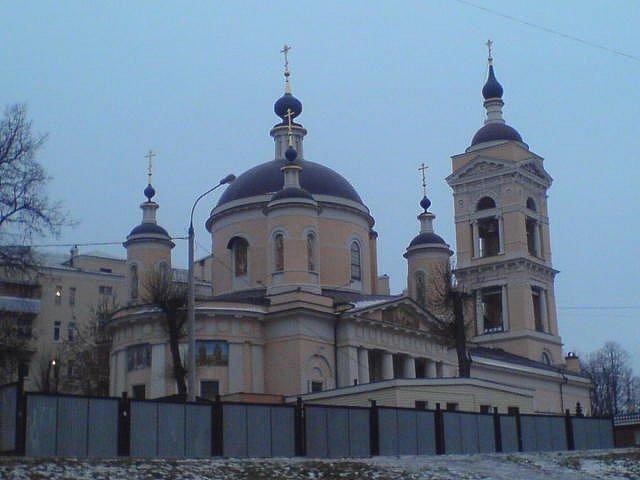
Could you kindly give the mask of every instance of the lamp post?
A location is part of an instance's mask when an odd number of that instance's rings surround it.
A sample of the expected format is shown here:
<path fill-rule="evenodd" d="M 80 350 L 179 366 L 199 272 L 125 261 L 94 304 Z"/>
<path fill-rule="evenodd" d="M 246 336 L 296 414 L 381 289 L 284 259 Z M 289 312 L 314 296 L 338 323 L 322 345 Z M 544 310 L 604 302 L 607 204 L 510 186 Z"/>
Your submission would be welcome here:
<path fill-rule="evenodd" d="M 192 207 L 190 217 L 190 222 L 188 232 L 188 305 L 187 303 L 188 324 L 188 401 L 195 401 L 196 370 L 195 339 L 195 296 L 194 273 L 194 238 L 193 217 L 196 206 L 201 199 L 223 185 L 233 182 L 236 178 L 234 174 L 230 174 L 225 177 L 216 185 L 199 196 L 195 201 Z"/>

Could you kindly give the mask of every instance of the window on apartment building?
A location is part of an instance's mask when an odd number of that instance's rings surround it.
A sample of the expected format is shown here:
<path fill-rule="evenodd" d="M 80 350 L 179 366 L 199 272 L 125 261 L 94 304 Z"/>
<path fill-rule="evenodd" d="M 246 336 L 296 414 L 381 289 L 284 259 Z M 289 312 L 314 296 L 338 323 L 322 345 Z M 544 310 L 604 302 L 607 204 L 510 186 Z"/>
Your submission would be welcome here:
<path fill-rule="evenodd" d="M 219 380 L 204 380 L 200 382 L 200 396 L 205 399 L 214 400 L 219 393 Z"/>
<path fill-rule="evenodd" d="M 61 322 L 59 321 L 54 321 L 53 336 L 53 340 L 56 342 L 60 341 L 61 327 Z"/>
<path fill-rule="evenodd" d="M 446 405 L 446 410 L 449 411 L 457 411 L 459 406 L 459 404 L 455 402 L 447 402 Z"/>
<path fill-rule="evenodd" d="M 76 301 L 76 287 L 70 287 L 69 290 L 69 305 L 71 306 L 75 305 Z"/>
<path fill-rule="evenodd" d="M 77 331 L 76 321 L 70 321 L 68 325 L 68 340 L 70 341 L 74 341 L 76 337 Z"/>
<path fill-rule="evenodd" d="M 480 311 L 479 313 L 482 317 L 483 331 L 479 333 L 492 333 L 504 331 L 503 321 L 502 302 L 502 287 L 498 286 L 499 287 L 491 287 L 480 290 Z"/>
<path fill-rule="evenodd" d="M 540 287 L 532 286 L 531 289 L 533 307 L 533 311 L 535 326 L 536 331 L 543 332 L 545 331 L 544 320 L 545 313 L 544 310 L 544 303 L 545 303 L 543 298 L 544 292 Z"/>
<path fill-rule="evenodd" d="M 312 381 L 311 384 L 311 393 L 320 392 L 323 390 L 323 382 L 319 381 Z"/>
<path fill-rule="evenodd" d="M 59 285 L 58 284 L 55 288 L 55 293 L 54 291 L 55 299 L 55 304 L 57 305 L 61 305 L 63 292 L 63 287 Z"/>
<path fill-rule="evenodd" d="M 112 286 L 108 286 L 102 285 L 100 286 L 99 287 L 99 294 L 105 296 L 112 296 L 113 292 L 113 290 Z"/>
<path fill-rule="evenodd" d="M 146 397 L 146 385 L 142 384 L 138 384 L 140 385 L 133 385 L 132 388 L 132 398 L 135 400 L 144 400 Z"/>
<path fill-rule="evenodd" d="M 212 340 L 197 340 L 196 345 L 197 365 L 220 366 L 228 366 L 228 344 L 226 341 Z"/>
<path fill-rule="evenodd" d="M 32 318 L 29 316 L 19 316 L 15 319 L 16 329 L 16 334 L 18 338 L 25 339 L 30 339 L 32 336 Z"/>
<path fill-rule="evenodd" d="M 138 370 L 148 368 L 151 366 L 151 346 L 148 344 L 139 344 L 127 348 L 127 367 L 128 371 Z"/>
<path fill-rule="evenodd" d="M 103 267 L 99 268 L 99 271 L 103 273 L 112 273 L 112 269 L 110 268 L 106 268 Z"/>
<path fill-rule="evenodd" d="M 426 410 L 428 407 L 428 401 L 420 400 L 416 400 L 415 403 L 415 408 L 421 410 Z"/>
<path fill-rule="evenodd" d="M 489 405 L 480 405 L 480 413 L 485 413 L 483 414 L 491 413 L 491 406 Z"/>

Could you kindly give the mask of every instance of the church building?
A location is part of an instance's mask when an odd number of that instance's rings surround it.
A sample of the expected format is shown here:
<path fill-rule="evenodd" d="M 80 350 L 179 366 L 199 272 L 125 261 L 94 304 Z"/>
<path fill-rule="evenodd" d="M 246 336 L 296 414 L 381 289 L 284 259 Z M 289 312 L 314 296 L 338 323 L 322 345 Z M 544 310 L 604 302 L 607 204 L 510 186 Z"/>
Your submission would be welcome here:
<path fill-rule="evenodd" d="M 379 405 L 435 408 L 436 402 L 449 409 L 485 411 L 497 406 L 500 412 L 561 413 L 579 403 L 588 411 L 590 382 L 580 374 L 576 355 L 563 355 L 556 314 L 547 197 L 552 179 L 544 168 L 543 159 L 531 151 L 518 132 L 503 120 L 503 87 L 498 83 L 490 54 L 488 78 L 482 90 L 487 118 L 463 153 L 452 156 L 452 172 L 446 179 L 452 189 L 455 209 L 455 280 L 466 298 L 464 307 L 470 375 L 459 377 L 458 356 L 452 340 L 436 327 L 444 320 L 430 302 L 454 255 L 451 247 L 435 231 L 430 199 L 421 198 L 416 237 L 407 240 L 406 254 L 407 282 L 404 294 L 390 295 L 388 277 L 378 273 L 377 238 L 372 213 L 351 183 L 337 172 L 311 160 L 314 154 L 303 149 L 307 131 L 300 122 L 302 103 L 291 92 L 289 68 L 285 60 L 285 90 L 273 107 L 279 121 L 269 130 L 274 142 L 273 159 L 250 168 L 226 188 L 205 224 L 211 236 L 211 254 L 195 263 L 198 281 L 211 283 L 212 291 L 199 291 L 196 300 L 197 396 L 253 401 L 294 401 L 301 396 L 305 402 L 342 405 L 367 405 L 373 398 Z M 170 347 L 161 309 L 143 302 L 149 272 L 171 273 L 173 241 L 158 221 L 154 190 L 149 181 L 142 206 L 142 222 L 125 238 L 127 305 L 116 313 L 109 326 L 113 339 L 110 366 L 110 394 L 154 398 L 176 394 Z M 185 358 L 187 337 L 179 347 Z"/>

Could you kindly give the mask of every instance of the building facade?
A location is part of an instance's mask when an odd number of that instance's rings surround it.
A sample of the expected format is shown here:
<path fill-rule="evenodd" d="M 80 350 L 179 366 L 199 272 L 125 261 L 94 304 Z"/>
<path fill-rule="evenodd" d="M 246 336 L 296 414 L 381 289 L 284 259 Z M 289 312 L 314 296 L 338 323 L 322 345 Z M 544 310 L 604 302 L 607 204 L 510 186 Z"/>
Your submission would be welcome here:
<path fill-rule="evenodd" d="M 490 64 L 488 80 L 483 89 L 488 119 L 463 154 L 453 156 L 453 172 L 447 179 L 454 192 L 457 255 L 456 278 L 474 298 L 465 306 L 472 328 L 468 331 L 471 378 L 459 378 L 456 352 L 450 339 L 433 327 L 442 319 L 431 303 L 439 273 L 446 272 L 453 251 L 434 230 L 430 199 L 422 198 L 419 233 L 407 246 L 407 294 L 390 295 L 387 277 L 377 271 L 377 238 L 371 213 L 353 186 L 338 173 L 307 158 L 304 146 L 305 128 L 299 122 L 303 104 L 292 95 L 286 69 L 284 94 L 273 106 L 279 121 L 270 131 L 275 147 L 273 159 L 249 169 L 228 186 L 205 224 L 212 241 L 211 254 L 195 264 L 197 276 L 212 283 L 212 294 L 200 294 L 196 304 L 197 395 L 210 398 L 218 394 L 240 398 L 280 395 L 290 402 L 301 394 L 307 401 L 361 404 L 377 398 L 392 405 L 413 406 L 414 402 L 448 403 L 453 408 L 476 409 L 494 405 L 505 411 L 514 408 L 529 412 L 558 413 L 579 403 L 587 406 L 589 384 L 573 361 L 565 362 L 555 313 L 547 199 L 551 179 L 544 169 L 542 158 L 531 152 L 518 133 L 502 119 L 502 89 Z M 161 309 L 142 301 L 143 278 L 171 271 L 172 239 L 157 222 L 153 187 L 148 183 L 142 221 L 126 238 L 125 305 L 109 323 L 113 338 L 110 366 L 110 389 L 113 396 L 125 391 L 136 397 L 163 397 L 178 392 L 172 372 L 172 356 Z M 184 357 L 187 342 L 184 338 L 179 350 Z"/>

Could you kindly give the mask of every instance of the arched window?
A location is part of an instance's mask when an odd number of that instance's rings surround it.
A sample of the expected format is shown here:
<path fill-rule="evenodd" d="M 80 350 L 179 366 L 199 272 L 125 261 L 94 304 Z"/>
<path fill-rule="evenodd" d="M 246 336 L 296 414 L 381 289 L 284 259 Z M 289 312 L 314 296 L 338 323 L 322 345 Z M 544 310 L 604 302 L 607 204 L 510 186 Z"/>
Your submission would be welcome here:
<path fill-rule="evenodd" d="M 486 196 L 487 197 L 483 197 L 478 201 L 477 205 L 476 210 L 484 210 L 496 208 L 496 204 L 494 200 L 490 197 Z"/>
<path fill-rule="evenodd" d="M 314 233 L 311 232 L 306 235 L 306 242 L 308 265 L 308 271 L 312 272 L 316 272 L 316 263 L 315 259 L 316 251 L 316 238 Z"/>
<path fill-rule="evenodd" d="M 417 271 L 414 273 L 415 293 L 415 298 L 418 304 L 425 307 L 426 301 L 426 277 L 424 271 Z"/>
<path fill-rule="evenodd" d="M 546 352 L 542 352 L 541 359 L 542 363 L 546 364 L 547 365 L 552 365 L 552 362 L 551 357 L 549 353 L 545 351 Z"/>
<path fill-rule="evenodd" d="M 352 281 L 360 281 L 362 277 L 361 260 L 361 253 L 360 246 L 357 241 L 352 241 L 350 248 L 350 267 L 351 273 L 350 273 Z"/>
<path fill-rule="evenodd" d="M 131 299 L 138 299 L 138 288 L 139 284 L 138 275 L 138 269 L 137 265 L 131 265 L 130 270 L 130 291 Z"/>
<path fill-rule="evenodd" d="M 284 271 L 284 235 L 281 233 L 277 233 L 274 237 L 274 272 L 280 272 Z"/>
<path fill-rule="evenodd" d="M 536 204 L 533 198 L 529 197 L 528 198 L 526 203 L 526 207 L 530 210 L 535 211 L 537 211 Z"/>
<path fill-rule="evenodd" d="M 231 248 L 232 252 L 233 268 L 233 273 L 235 277 L 242 277 L 247 275 L 248 269 L 248 249 L 249 245 L 246 239 L 239 237 L 234 237 L 229 243 L 228 248 Z"/>

